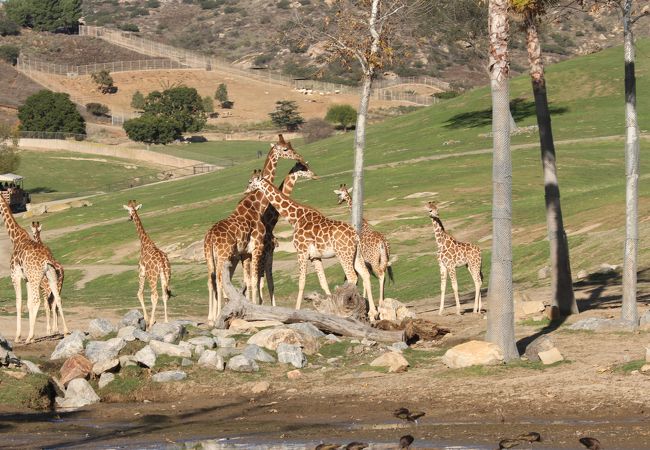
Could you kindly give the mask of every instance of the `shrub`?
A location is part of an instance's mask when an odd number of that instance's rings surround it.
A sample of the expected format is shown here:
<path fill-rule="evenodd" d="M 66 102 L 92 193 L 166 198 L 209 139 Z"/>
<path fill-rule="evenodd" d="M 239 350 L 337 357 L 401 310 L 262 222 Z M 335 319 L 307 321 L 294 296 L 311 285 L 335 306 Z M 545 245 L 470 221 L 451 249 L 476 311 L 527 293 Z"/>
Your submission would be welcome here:
<path fill-rule="evenodd" d="M 0 59 L 9 63 L 15 65 L 19 56 L 20 51 L 18 47 L 13 45 L 0 45 Z"/>
<path fill-rule="evenodd" d="M 159 8 L 160 6 L 160 1 L 158 0 L 147 0 L 145 4 L 146 7 L 154 9 L 155 8 Z"/>
<path fill-rule="evenodd" d="M 130 105 L 134 110 L 140 111 L 144 110 L 145 104 L 145 99 L 143 95 L 140 91 L 137 91 L 133 94 Z"/>
<path fill-rule="evenodd" d="M 171 118 L 160 116 L 146 115 L 125 121 L 123 127 L 129 138 L 130 139 L 137 142 L 143 142 L 149 144 L 166 144 L 172 142 L 176 139 L 181 137 L 181 132 L 178 123 Z"/>
<path fill-rule="evenodd" d="M 109 70 L 102 70 L 92 74 L 91 77 L 92 81 L 97 84 L 100 91 L 103 94 L 116 92 L 116 89 L 114 85 L 114 81 L 110 74 Z"/>
<path fill-rule="evenodd" d="M 21 123 L 20 129 L 30 131 L 62 132 L 80 134 L 85 134 L 85 122 L 74 104 L 70 99 L 68 94 L 60 93 L 56 93 L 46 90 L 42 90 L 27 98 L 25 102 L 18 110 L 18 117 Z"/>
<path fill-rule="evenodd" d="M 290 1 L 288 0 L 281 0 L 277 3 L 277 7 L 281 9 L 289 9 L 290 7 Z"/>
<path fill-rule="evenodd" d="M 434 97 L 440 99 L 449 99 L 457 97 L 460 93 L 456 91 L 450 90 L 452 91 L 446 91 L 433 94 Z"/>
<path fill-rule="evenodd" d="M 216 100 L 217 100 L 221 103 L 228 101 L 228 93 L 226 84 L 222 83 L 221 82 L 218 86 L 214 96 Z"/>
<path fill-rule="evenodd" d="M 134 32 L 136 33 L 140 31 L 138 25 L 131 23 L 125 23 L 123 24 L 118 25 L 118 29 L 129 32 Z"/>
<path fill-rule="evenodd" d="M 177 125 L 180 132 L 194 132 L 199 131 L 205 126 L 206 118 L 202 100 L 196 89 L 184 86 L 177 87 L 168 89 L 162 92 L 156 91 L 151 92 L 145 99 L 144 114 L 172 119 Z"/>
<path fill-rule="evenodd" d="M 93 115 L 96 116 L 102 117 L 103 116 L 109 116 L 110 111 L 108 107 L 106 105 L 98 103 L 89 103 L 85 105 L 86 110 Z"/>
<path fill-rule="evenodd" d="M 326 115 L 325 120 L 329 122 L 337 125 L 345 131 L 349 128 L 356 123 L 357 116 L 357 112 L 352 106 L 348 105 L 332 105 L 328 110 Z"/>
<path fill-rule="evenodd" d="M 330 123 L 322 119 L 315 118 L 306 121 L 302 127 L 303 136 L 306 143 L 311 143 L 320 140 L 324 139 L 332 135 L 334 131 Z"/>
<path fill-rule="evenodd" d="M 234 102 L 228 100 L 221 103 L 221 108 L 226 109 L 232 109 L 234 106 Z"/>
<path fill-rule="evenodd" d="M 20 157 L 18 153 L 18 134 L 17 129 L 13 129 L 6 124 L 0 122 L 0 173 L 7 173 L 14 172 L 17 170 L 20 163 Z"/>
<path fill-rule="evenodd" d="M 256 56 L 254 60 L 253 61 L 253 65 L 256 66 L 264 66 L 266 65 L 273 60 L 273 55 L 267 54 L 262 54 L 257 56 Z"/>
<path fill-rule="evenodd" d="M 0 18 L 0 36 L 16 35 L 20 34 L 20 28 L 18 24 L 7 18 Z"/>
<path fill-rule="evenodd" d="M 203 108 L 206 113 L 210 113 L 214 112 L 214 104 L 213 100 L 210 96 L 206 96 L 202 98 Z"/>

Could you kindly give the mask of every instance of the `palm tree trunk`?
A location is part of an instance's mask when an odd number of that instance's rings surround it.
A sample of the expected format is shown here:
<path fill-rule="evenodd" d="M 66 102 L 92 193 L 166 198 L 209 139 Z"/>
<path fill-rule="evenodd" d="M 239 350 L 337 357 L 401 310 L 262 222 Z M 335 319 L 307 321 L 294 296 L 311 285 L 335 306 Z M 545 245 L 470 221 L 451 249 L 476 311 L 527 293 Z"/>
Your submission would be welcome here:
<path fill-rule="evenodd" d="M 512 194 L 512 170 L 510 145 L 509 83 L 508 79 L 509 69 L 508 43 L 509 35 L 508 10 L 508 0 L 489 0 L 489 6 L 490 72 L 493 112 L 493 236 L 491 270 L 489 283 L 486 339 L 500 346 L 507 362 L 518 357 L 514 332 L 514 309 L 512 279 L 512 252 L 511 229 Z"/>
<path fill-rule="evenodd" d="M 550 114 L 549 110 L 540 42 L 535 20 L 532 14 L 528 13 L 525 19 L 526 26 L 528 55 L 530 66 L 530 72 L 535 103 L 540 142 L 545 194 L 546 216 L 548 236 L 550 248 L 551 274 L 551 301 L 553 317 L 566 316 L 579 312 L 577 306 L 573 292 L 568 243 L 563 224 L 560 197 L 560 192 L 556 167 L 556 159 Z"/>
<path fill-rule="evenodd" d="M 639 134 L 636 105 L 635 54 L 631 16 L 632 0 L 626 0 L 623 7 L 624 40 L 625 76 L 625 102 L 626 140 L 625 145 L 626 167 L 626 234 L 624 250 L 623 277 L 623 295 L 621 315 L 621 319 L 638 325 L 637 298 L 637 260 L 638 238 L 638 189 L 639 167 Z"/>

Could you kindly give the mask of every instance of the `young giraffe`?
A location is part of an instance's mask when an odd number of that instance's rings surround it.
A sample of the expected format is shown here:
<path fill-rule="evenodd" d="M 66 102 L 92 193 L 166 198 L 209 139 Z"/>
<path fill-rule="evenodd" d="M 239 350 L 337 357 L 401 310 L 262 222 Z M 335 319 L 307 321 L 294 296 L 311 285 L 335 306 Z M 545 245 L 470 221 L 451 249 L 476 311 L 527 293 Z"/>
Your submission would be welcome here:
<path fill-rule="evenodd" d="M 481 252 L 479 247 L 470 243 L 459 242 L 446 232 L 442 223 L 438 215 L 438 210 L 437 205 L 433 202 L 428 202 L 426 206 L 433 224 L 435 237 L 438 248 L 438 260 L 440 268 L 441 280 L 441 300 L 439 314 L 443 313 L 447 274 L 449 274 L 453 289 L 456 302 L 457 314 L 461 315 L 456 275 L 456 268 L 465 265 L 467 266 L 475 285 L 475 298 L 473 312 L 478 314 L 481 310 L 481 286 L 483 277 L 481 269 Z"/>
<path fill-rule="evenodd" d="M 164 319 L 166 324 L 168 322 L 167 301 L 172 295 L 170 287 L 171 269 L 167 255 L 157 247 L 145 231 L 137 211 L 143 206 L 134 200 L 129 200 L 127 204 L 122 207 L 129 212 L 129 220 L 134 221 L 141 245 L 141 249 L 139 263 L 139 287 L 137 295 L 142 307 L 145 323 L 148 322 L 148 327 L 152 327 L 155 322 L 155 312 L 158 300 L 157 283 L 160 278 L 164 310 Z M 144 299 L 144 286 L 145 280 L 149 282 L 152 307 L 150 319 L 147 319 L 147 314 Z"/>
<path fill-rule="evenodd" d="M 42 278 L 46 277 L 50 290 L 54 296 L 54 307 L 59 309 L 63 323 L 64 333 L 68 333 L 61 305 L 60 293 L 57 287 L 58 277 L 54 260 L 49 249 L 31 239 L 27 231 L 18 225 L 4 197 L 0 194 L 0 213 L 3 218 L 8 234 L 13 246 L 10 262 L 11 277 L 15 292 L 17 321 L 15 342 L 19 342 L 21 333 L 22 297 L 22 279 L 26 279 L 28 296 L 27 301 L 29 320 L 29 332 L 25 342 L 29 343 L 33 340 L 35 324 L 40 304 L 39 290 Z"/>
<path fill-rule="evenodd" d="M 261 220 L 261 216 L 268 206 L 268 202 L 260 192 L 244 196 L 231 215 L 213 225 L 206 235 L 204 242 L 204 252 L 208 268 L 208 281 L 209 303 L 208 324 L 214 323 L 220 313 L 224 294 L 222 286 L 222 274 L 224 263 L 230 260 L 230 274 L 231 278 L 240 259 L 246 264 L 250 264 L 250 275 L 245 277 L 247 295 L 254 303 L 258 303 L 258 295 L 259 283 L 254 281 L 258 279 L 258 275 L 266 231 L 264 225 Z M 279 134 L 279 140 L 276 144 L 272 144 L 263 168 L 263 175 L 273 183 L 277 166 L 278 159 L 288 159 L 303 161 L 302 156 L 295 151 L 289 142 L 285 142 L 283 136 Z M 250 258 L 250 263 L 245 262 Z"/>
<path fill-rule="evenodd" d="M 261 295 L 263 284 L 263 278 L 266 278 L 269 294 L 273 306 L 276 306 L 274 291 L 274 286 L 272 270 L 274 250 L 278 245 L 278 241 L 272 233 L 279 219 L 280 215 L 275 207 L 269 204 L 262 217 L 262 221 L 265 226 L 266 233 L 264 237 L 264 241 L 263 250 L 258 273 L 258 280 L 261 300 Z M 290 196 L 296 183 L 299 178 L 314 179 L 319 179 L 306 165 L 301 162 L 297 162 L 292 168 L 281 184 L 279 189 L 285 196 Z"/>
<path fill-rule="evenodd" d="M 327 295 L 331 295 L 322 265 L 322 258 L 337 257 L 345 273 L 348 283 L 357 284 L 357 272 L 361 275 L 369 300 L 369 317 L 371 321 L 375 320 L 377 313 L 370 287 L 370 276 L 360 254 L 360 248 L 359 239 L 353 227 L 346 223 L 327 218 L 315 209 L 299 204 L 288 197 L 266 179 L 258 175 L 250 180 L 247 192 L 261 191 L 278 212 L 290 222 L 294 229 L 293 243 L 298 254 L 299 272 L 299 282 L 296 309 L 300 309 L 301 302 L 304 290 L 307 266 L 307 261 L 311 260 L 317 273 L 321 287 Z"/>
<path fill-rule="evenodd" d="M 384 295 L 385 275 L 387 271 L 391 281 L 393 281 L 393 275 L 389 260 L 390 254 L 390 246 L 384 235 L 372 229 L 364 218 L 362 222 L 361 243 L 361 253 L 364 260 L 370 267 L 379 280 L 379 303 L 383 303 Z M 346 184 L 342 184 L 334 192 L 338 197 L 338 204 L 347 203 L 349 209 L 352 210 L 352 200 L 351 196 L 352 188 L 348 189 Z M 365 290 L 363 295 L 365 296 Z"/>
<path fill-rule="evenodd" d="M 58 326 L 57 309 L 54 305 L 54 297 L 49 287 L 47 279 L 43 278 L 40 285 L 40 291 L 43 295 L 43 299 L 46 316 L 47 332 L 48 336 L 53 331 L 58 334 Z M 64 268 L 59 262 L 55 260 L 49 248 L 42 242 L 41 237 L 42 226 L 39 221 L 33 222 L 31 224 L 32 239 L 36 242 L 43 245 L 47 250 L 52 258 L 58 278 L 57 279 L 57 289 L 61 295 L 64 279 Z M 52 317 L 51 322 L 51 326 L 50 323 L 50 317 Z"/>

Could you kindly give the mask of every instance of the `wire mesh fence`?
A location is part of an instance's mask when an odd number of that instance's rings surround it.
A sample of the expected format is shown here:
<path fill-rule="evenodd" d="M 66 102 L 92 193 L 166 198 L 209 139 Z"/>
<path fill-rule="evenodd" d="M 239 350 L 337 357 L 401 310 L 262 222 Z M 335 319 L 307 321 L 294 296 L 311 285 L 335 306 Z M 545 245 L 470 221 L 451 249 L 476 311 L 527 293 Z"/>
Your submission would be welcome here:
<path fill-rule="evenodd" d="M 17 62 L 17 68 L 21 71 L 29 73 L 33 71 L 66 76 L 71 78 L 79 76 L 88 75 L 104 70 L 111 72 L 141 71 L 154 70 L 174 70 L 189 69 L 190 67 L 177 61 L 169 59 L 155 59 L 124 61 L 119 61 L 81 65 L 61 64 L 46 62 L 27 55 L 21 55 Z"/>
<path fill-rule="evenodd" d="M 127 178 L 107 185 L 102 189 L 106 192 L 112 192 L 146 185 L 158 182 L 167 181 L 179 178 L 213 172 L 217 169 L 217 166 L 210 164 L 198 164 L 184 167 L 176 168 L 145 174 L 135 177 Z"/>
<path fill-rule="evenodd" d="M 35 131 L 19 131 L 19 138 L 36 139 L 51 139 L 60 140 L 73 139 L 77 141 L 81 141 L 86 139 L 88 137 L 84 134 L 60 132 Z"/>

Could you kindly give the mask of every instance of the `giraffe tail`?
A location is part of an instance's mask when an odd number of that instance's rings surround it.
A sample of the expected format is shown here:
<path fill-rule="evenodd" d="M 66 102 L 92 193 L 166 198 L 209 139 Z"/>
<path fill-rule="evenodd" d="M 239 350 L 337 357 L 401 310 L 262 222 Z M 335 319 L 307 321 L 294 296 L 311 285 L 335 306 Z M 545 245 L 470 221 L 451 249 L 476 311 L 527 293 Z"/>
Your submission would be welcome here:
<path fill-rule="evenodd" d="M 175 297 L 177 296 L 173 294 L 170 286 L 169 285 L 166 289 L 166 293 L 169 299 L 170 298 Z"/>

